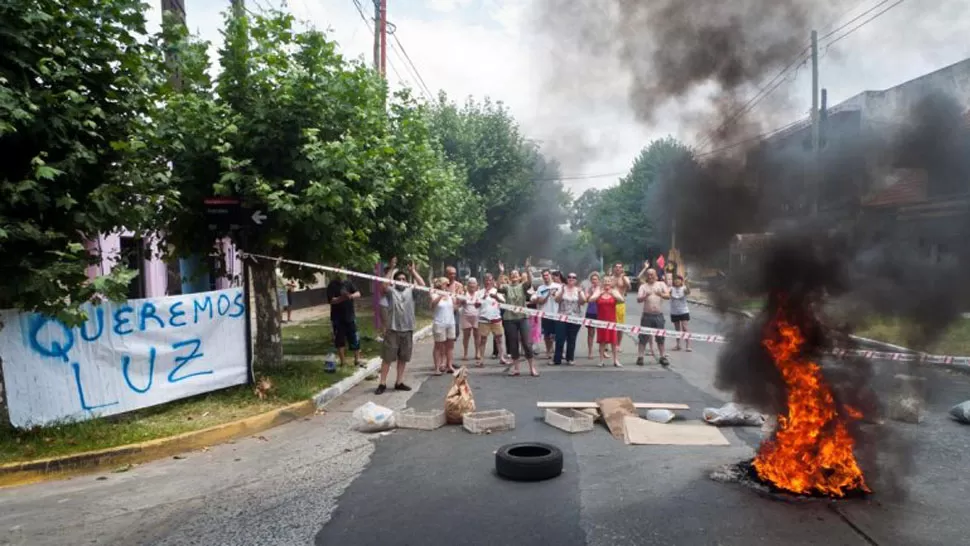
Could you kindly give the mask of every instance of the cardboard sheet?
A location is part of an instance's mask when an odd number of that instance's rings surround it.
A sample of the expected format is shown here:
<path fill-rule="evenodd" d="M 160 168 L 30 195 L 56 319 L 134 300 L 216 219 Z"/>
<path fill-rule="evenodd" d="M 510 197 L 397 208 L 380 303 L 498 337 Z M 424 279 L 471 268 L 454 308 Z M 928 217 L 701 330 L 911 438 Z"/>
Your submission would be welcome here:
<path fill-rule="evenodd" d="M 727 446 L 731 444 L 718 428 L 711 426 L 699 421 L 694 422 L 661 424 L 634 416 L 625 416 L 623 424 L 624 438 L 626 444 L 635 445 L 694 445 Z"/>
<path fill-rule="evenodd" d="M 631 398 L 608 398 L 597 401 L 602 417 L 611 433 L 617 440 L 624 440 L 624 418 L 629 417 L 638 418 L 638 414 Z"/>

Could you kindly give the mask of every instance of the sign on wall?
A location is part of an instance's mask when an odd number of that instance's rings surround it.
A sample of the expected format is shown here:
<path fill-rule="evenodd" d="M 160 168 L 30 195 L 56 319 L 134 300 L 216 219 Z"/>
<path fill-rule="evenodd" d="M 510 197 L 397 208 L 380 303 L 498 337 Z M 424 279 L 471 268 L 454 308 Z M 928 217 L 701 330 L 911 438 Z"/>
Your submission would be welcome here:
<path fill-rule="evenodd" d="M 74 421 L 121 413 L 248 382 L 245 323 L 245 300 L 241 287 L 218 291 L 86 306 L 87 322 L 71 329 L 54 318 L 12 310 L 0 312 L 0 352 L 11 424 L 22 428 L 64 421 Z"/>

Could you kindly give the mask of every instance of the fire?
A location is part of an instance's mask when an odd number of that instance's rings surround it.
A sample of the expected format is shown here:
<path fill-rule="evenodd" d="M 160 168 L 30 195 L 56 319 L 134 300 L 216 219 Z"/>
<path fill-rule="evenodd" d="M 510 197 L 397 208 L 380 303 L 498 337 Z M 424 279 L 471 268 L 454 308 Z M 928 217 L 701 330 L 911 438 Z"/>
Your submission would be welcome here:
<path fill-rule="evenodd" d="M 753 463 L 759 477 L 781 489 L 798 494 L 822 494 L 839 498 L 854 490 L 869 491 L 853 452 L 854 443 L 847 426 L 847 420 L 861 417 L 860 411 L 843 406 L 841 416 L 831 390 L 823 378 L 820 367 L 817 363 L 798 358 L 805 339 L 800 329 L 779 315 L 769 324 L 768 333 L 762 343 L 771 355 L 775 365 L 782 374 L 787 390 L 787 415 L 778 416 L 778 424 L 774 437 L 763 443 Z"/>

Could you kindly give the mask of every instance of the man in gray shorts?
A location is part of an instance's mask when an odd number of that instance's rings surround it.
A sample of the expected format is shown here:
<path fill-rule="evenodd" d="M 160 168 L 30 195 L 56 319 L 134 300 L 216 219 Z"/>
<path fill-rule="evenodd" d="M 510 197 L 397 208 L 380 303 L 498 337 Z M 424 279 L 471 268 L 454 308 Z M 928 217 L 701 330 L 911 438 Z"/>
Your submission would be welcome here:
<path fill-rule="evenodd" d="M 413 343 L 413 334 L 415 327 L 415 309 L 413 287 L 388 283 L 381 285 L 382 292 L 389 299 L 388 313 L 388 323 L 382 347 L 382 365 L 380 373 L 380 382 L 374 394 L 381 395 L 387 390 L 386 383 L 392 361 L 397 363 L 395 390 L 408 391 L 413 390 L 403 382 L 406 364 L 412 359 Z M 413 263 L 408 266 L 414 283 L 419 286 L 425 286 L 425 282 L 417 272 Z M 403 271 L 393 270 L 388 273 L 388 278 L 401 282 L 407 282 L 407 276 Z"/>
<path fill-rule="evenodd" d="M 669 287 L 664 283 L 659 281 L 656 270 L 647 268 L 645 281 L 639 286 L 637 300 L 644 306 L 640 324 L 643 327 L 661 329 L 665 328 L 665 319 L 663 314 L 662 303 L 664 299 L 670 299 Z M 643 366 L 646 347 L 650 340 L 650 336 L 642 333 L 639 337 L 637 365 Z M 654 335 L 658 346 L 660 356 L 659 363 L 665 368 L 669 366 L 669 360 L 665 353 L 665 337 L 658 335 Z"/>

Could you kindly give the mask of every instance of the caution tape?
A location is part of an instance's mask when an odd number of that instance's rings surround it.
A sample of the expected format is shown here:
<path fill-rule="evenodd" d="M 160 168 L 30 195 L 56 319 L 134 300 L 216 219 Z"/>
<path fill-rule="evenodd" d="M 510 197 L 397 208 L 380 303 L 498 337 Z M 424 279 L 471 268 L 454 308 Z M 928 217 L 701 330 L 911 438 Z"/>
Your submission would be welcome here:
<path fill-rule="evenodd" d="M 724 344 L 729 340 L 722 335 L 675 331 L 613 322 L 565 314 L 551 314 L 540 310 L 500 303 L 499 307 L 504 310 L 536 317 L 600 329 L 623 332 L 633 335 L 654 336 L 719 344 Z M 855 357 L 870 360 L 888 360 L 902 362 L 916 362 L 956 366 L 970 366 L 970 356 L 935 355 L 924 353 L 885 352 L 860 349 L 832 349 L 825 354 L 842 359 Z M 243 253 L 244 257 L 266 260 L 326 271 L 383 283 L 407 287 L 434 294 L 455 296 L 451 292 L 439 290 L 429 287 L 360 272 L 318 264 L 256 254 Z M 461 296 L 456 296 L 460 300 L 468 299 Z"/>

